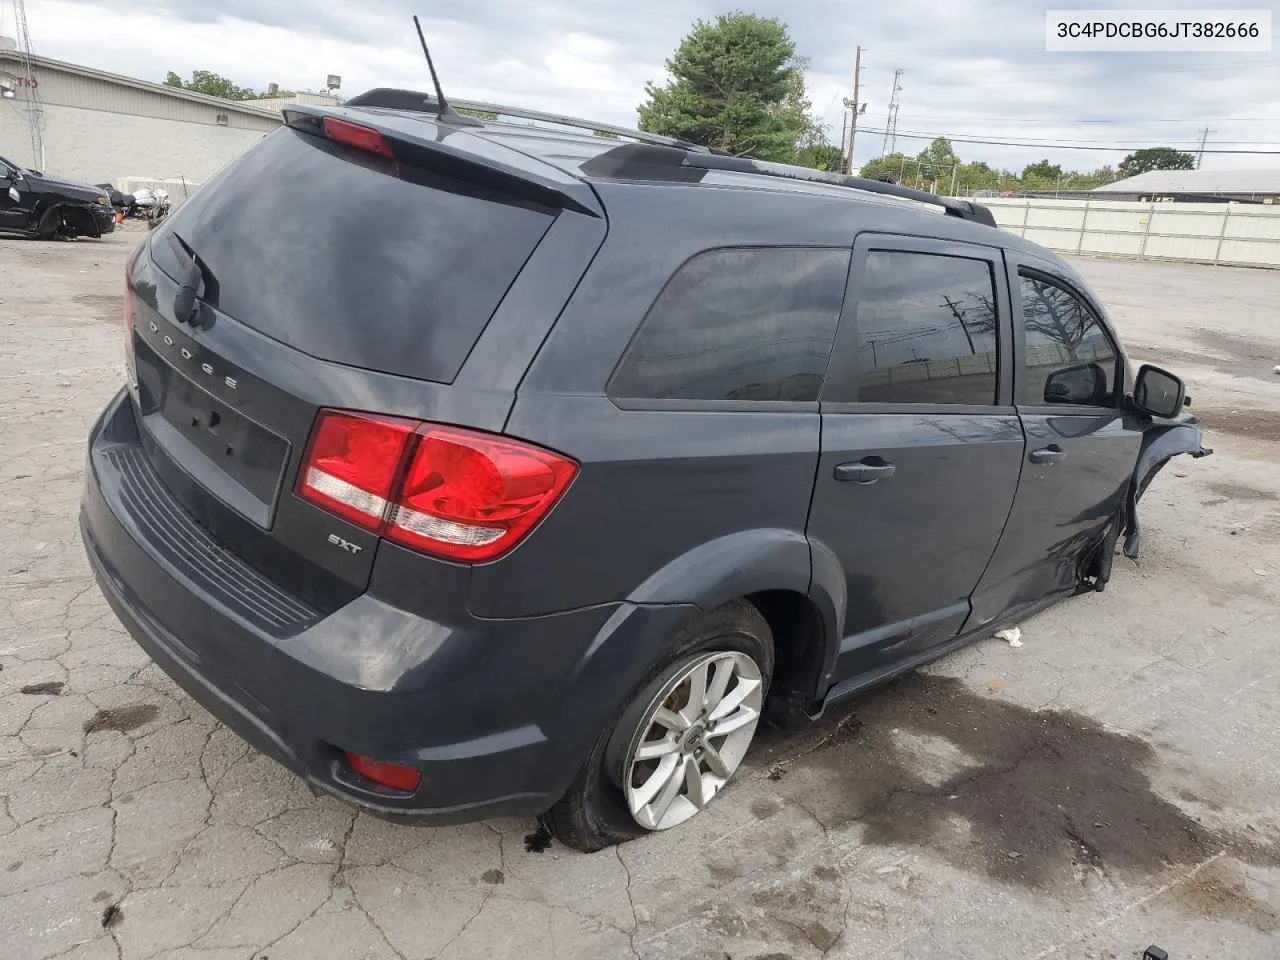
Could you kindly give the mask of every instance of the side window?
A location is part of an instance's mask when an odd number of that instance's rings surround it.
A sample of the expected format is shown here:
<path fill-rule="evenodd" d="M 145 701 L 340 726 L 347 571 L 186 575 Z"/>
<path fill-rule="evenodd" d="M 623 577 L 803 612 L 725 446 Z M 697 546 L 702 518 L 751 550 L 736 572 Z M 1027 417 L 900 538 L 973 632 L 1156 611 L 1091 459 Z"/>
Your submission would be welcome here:
<path fill-rule="evenodd" d="M 1117 354 L 1095 313 L 1076 296 L 1064 288 L 1042 277 L 1019 274 L 1026 341 L 1025 368 L 1019 378 L 1018 398 L 1020 403 L 1028 405 L 1065 404 L 1110 407 L 1115 405 Z"/>
<path fill-rule="evenodd" d="M 748 248 L 708 251 L 689 260 L 674 275 L 653 304 L 610 382 L 608 393 L 614 398 L 704 400 L 814 401 L 827 366 L 846 284 L 851 251 L 838 249 L 792 248 Z"/>
<path fill-rule="evenodd" d="M 998 322 L 992 268 L 986 260 L 901 251 L 870 251 L 867 260 L 857 304 L 858 350 L 856 383 L 830 381 L 823 398 L 834 401 L 986 405 L 996 403 Z"/>

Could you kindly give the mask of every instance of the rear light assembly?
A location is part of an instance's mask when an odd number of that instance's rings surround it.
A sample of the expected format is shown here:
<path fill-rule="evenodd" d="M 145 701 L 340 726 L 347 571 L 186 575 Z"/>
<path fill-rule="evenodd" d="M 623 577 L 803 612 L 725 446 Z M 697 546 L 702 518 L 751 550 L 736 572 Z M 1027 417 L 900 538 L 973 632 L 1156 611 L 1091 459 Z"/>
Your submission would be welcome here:
<path fill-rule="evenodd" d="M 350 122 L 336 117 L 327 116 L 322 119 L 322 127 L 325 137 L 334 142 L 338 143 L 394 160 L 395 156 L 386 138 L 375 129 Z"/>
<path fill-rule="evenodd" d="M 508 552 L 551 510 L 577 474 L 577 463 L 529 443 L 467 429 L 356 412 L 324 409 L 318 414 L 296 486 L 299 496 L 371 532 L 411 549 L 452 560 L 471 563 L 491 561 Z"/>
<path fill-rule="evenodd" d="M 420 785 L 421 773 L 419 769 L 411 766 L 378 761 L 347 751 L 344 756 L 348 764 L 360 775 L 382 786 L 405 792 L 413 792 Z"/>

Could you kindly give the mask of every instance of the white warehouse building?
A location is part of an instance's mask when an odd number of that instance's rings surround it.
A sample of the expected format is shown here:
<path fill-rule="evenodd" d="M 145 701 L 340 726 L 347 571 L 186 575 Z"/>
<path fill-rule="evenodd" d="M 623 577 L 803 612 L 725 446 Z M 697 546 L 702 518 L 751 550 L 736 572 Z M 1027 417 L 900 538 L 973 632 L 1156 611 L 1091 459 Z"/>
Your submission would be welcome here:
<path fill-rule="evenodd" d="M 6 43 L 0 46 L 0 154 L 19 165 L 68 179 L 91 183 L 168 182 L 198 185 L 250 145 L 281 125 L 280 111 L 212 97 L 161 84 L 146 82 L 42 57 L 24 58 Z"/>

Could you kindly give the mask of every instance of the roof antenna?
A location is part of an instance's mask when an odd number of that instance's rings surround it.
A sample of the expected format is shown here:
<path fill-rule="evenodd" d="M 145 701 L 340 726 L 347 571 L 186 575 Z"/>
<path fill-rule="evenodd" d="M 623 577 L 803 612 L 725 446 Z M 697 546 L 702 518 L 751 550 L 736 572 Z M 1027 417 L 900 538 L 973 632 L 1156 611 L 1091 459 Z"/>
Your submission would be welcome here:
<path fill-rule="evenodd" d="M 483 126 L 482 122 L 474 118 L 464 116 L 456 112 L 448 103 L 443 93 L 418 17 L 414 15 L 413 20 L 429 69 L 436 93 L 438 111 L 437 116 L 440 122 L 458 126 Z"/>

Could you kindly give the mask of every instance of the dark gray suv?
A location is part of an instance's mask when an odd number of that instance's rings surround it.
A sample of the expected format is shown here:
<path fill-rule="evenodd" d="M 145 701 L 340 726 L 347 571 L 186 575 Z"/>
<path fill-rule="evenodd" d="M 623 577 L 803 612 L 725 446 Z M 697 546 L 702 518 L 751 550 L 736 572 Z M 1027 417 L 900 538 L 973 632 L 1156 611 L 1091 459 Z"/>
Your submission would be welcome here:
<path fill-rule="evenodd" d="M 678 824 L 700 811 L 734 776 L 762 719 L 791 724 L 1063 597 L 1106 584 L 1118 539 L 1137 555 L 1137 497 L 1169 457 L 1206 452 L 1177 378 L 1153 368 L 1132 371 L 1098 301 L 1071 266 L 998 228 L 986 208 L 888 185 L 732 157 L 642 133 L 606 138 L 574 127 L 464 121 L 419 94 L 379 89 L 335 109 L 292 108 L 284 126 L 209 182 L 129 259 L 125 303 L 130 379 L 92 430 L 81 522 L 85 547 L 105 595 L 131 633 L 165 671 L 233 730 L 317 786 L 376 813 L 437 822 L 537 813 L 563 842 L 586 851 Z"/>

